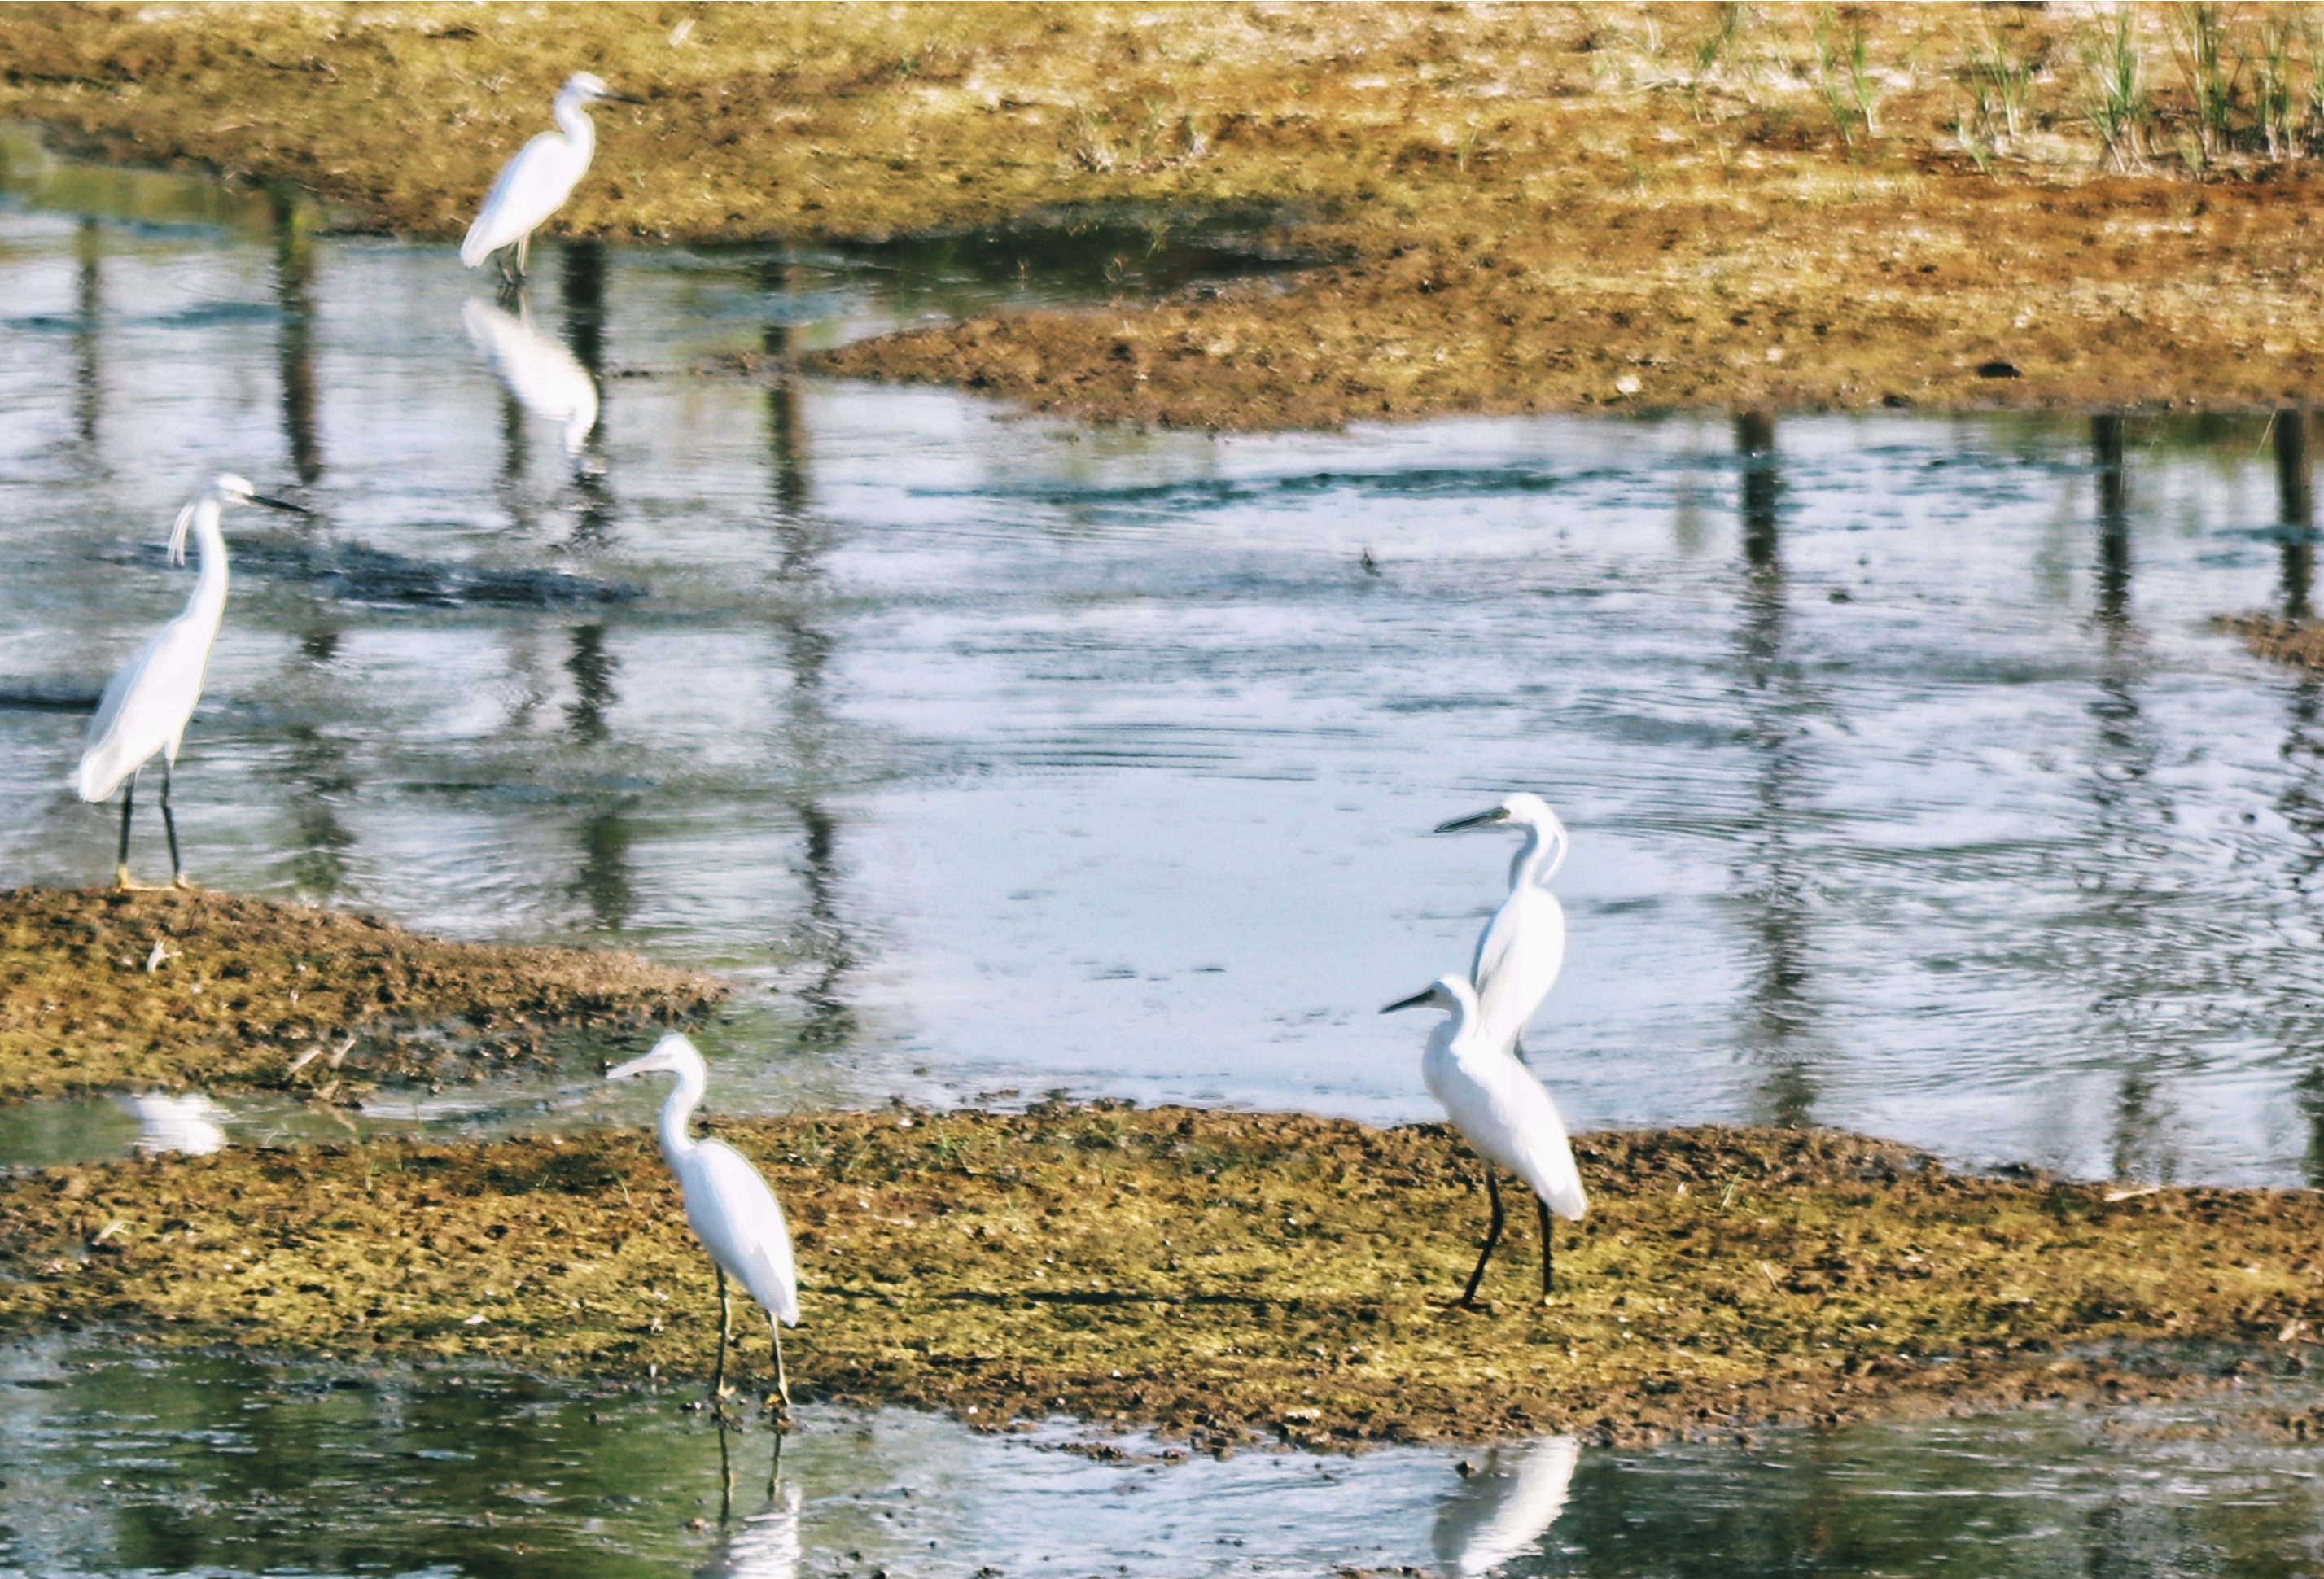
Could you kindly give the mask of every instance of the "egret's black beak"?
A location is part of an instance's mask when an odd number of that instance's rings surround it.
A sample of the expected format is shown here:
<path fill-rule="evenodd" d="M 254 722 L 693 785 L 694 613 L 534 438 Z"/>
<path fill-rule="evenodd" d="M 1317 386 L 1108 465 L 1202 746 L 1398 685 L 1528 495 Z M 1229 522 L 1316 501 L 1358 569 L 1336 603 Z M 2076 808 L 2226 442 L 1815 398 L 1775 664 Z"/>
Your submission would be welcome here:
<path fill-rule="evenodd" d="M 615 92 L 606 91 L 597 96 L 602 99 L 615 102 L 632 105 L 644 105 L 647 101 L 641 97 Z"/>
<path fill-rule="evenodd" d="M 1439 834 L 1489 825 L 1507 820 L 1508 815 L 1505 808 L 1496 807 L 1486 811 L 1469 817 L 1448 821 L 1438 826 L 1434 831 Z"/>
<path fill-rule="evenodd" d="M 311 517 L 315 512 L 307 507 L 290 502 L 271 497 L 253 494 L 248 497 L 250 503 L 269 507 L 276 510 Z"/>
<path fill-rule="evenodd" d="M 1384 1007 L 1379 1012 L 1386 1013 L 1426 1005 L 1432 1002 L 1435 988 L 1432 987 L 1410 997 L 1391 1003 Z"/>

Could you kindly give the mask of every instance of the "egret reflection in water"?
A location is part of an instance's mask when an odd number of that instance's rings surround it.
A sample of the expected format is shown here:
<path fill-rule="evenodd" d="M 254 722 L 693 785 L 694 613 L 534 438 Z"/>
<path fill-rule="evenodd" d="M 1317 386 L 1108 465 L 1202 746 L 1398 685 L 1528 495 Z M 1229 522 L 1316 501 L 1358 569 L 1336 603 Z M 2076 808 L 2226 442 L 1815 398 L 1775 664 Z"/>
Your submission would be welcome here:
<path fill-rule="evenodd" d="M 139 1132 L 134 1143 L 135 1151 L 147 1155 L 171 1153 L 204 1156 L 224 1148 L 227 1140 L 220 1122 L 226 1113 L 199 1093 L 180 1094 L 150 1093 L 122 1097 L 122 1107 L 139 1122 Z"/>
<path fill-rule="evenodd" d="M 1535 1547 L 1563 1510 L 1582 1449 L 1576 1438 L 1560 1436 L 1493 1448 L 1484 1454 L 1485 1462 L 1441 1503 L 1433 1530 L 1433 1551 L 1450 1579 L 1478 1579 Z"/>
<path fill-rule="evenodd" d="M 596 384 L 580 362 L 562 346 L 533 330 L 522 296 L 518 297 L 520 314 L 513 315 L 480 299 L 471 299 L 463 306 L 462 319 L 468 337 L 521 409 L 559 427 L 567 456 L 580 457 L 599 416 L 599 397 Z"/>

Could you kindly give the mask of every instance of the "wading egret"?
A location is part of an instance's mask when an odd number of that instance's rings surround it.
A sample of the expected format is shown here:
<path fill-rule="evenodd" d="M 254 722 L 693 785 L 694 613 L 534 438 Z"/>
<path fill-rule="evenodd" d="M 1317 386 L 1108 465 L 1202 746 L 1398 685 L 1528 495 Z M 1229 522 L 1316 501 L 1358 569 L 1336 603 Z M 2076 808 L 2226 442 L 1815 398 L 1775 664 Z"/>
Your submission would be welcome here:
<path fill-rule="evenodd" d="M 567 456 L 580 456 L 599 412 L 599 394 L 585 366 L 562 346 L 533 330 L 527 316 L 520 317 L 473 298 L 463 308 L 463 322 L 473 345 L 485 356 L 496 376 L 524 410 L 561 426 Z"/>
<path fill-rule="evenodd" d="M 228 584 L 226 552 L 219 522 L 226 503 L 252 503 L 301 514 L 312 513 L 300 505 L 255 494 L 252 484 L 232 474 L 220 474 L 204 493 L 180 511 L 169 541 L 169 562 L 182 565 L 189 530 L 200 541 L 200 563 L 197 586 L 184 611 L 162 628 L 106 687 L 89 728 L 84 753 L 71 784 L 85 801 L 100 803 L 129 780 L 124 798 L 115 882 L 129 886 L 128 856 L 135 773 L 158 753 L 163 758 L 162 814 L 171 854 L 172 883 L 185 886 L 171 798 L 172 768 L 186 727 L 202 692 L 207 663 L 222 620 Z"/>
<path fill-rule="evenodd" d="M 1484 812 L 1441 824 L 1436 833 L 1508 826 L 1523 826 L 1527 837 L 1511 863 L 1508 893 L 1480 936 L 1470 975 L 1480 1006 L 1480 1026 L 1487 1045 L 1516 1050 L 1522 1057 L 1521 1034 L 1560 974 L 1565 949 L 1565 922 L 1561 905 L 1545 885 L 1563 863 L 1567 847 L 1567 831 L 1545 801 L 1536 795 L 1520 791 Z"/>
<path fill-rule="evenodd" d="M 780 1326 L 799 1321 L 794 1255 L 783 1213 L 771 1190 L 753 1166 L 736 1150 L 715 1139 L 696 1141 L 689 1132 L 690 1118 L 706 1089 L 706 1067 L 698 1050 L 684 1034 L 664 1036 L 650 1051 L 608 1071 L 609 1081 L 651 1073 L 673 1073 L 678 1079 L 659 1118 L 659 1137 L 666 1160 L 679 1182 L 687 1220 L 716 1267 L 721 1314 L 720 1343 L 712 1383 L 712 1398 L 723 1398 L 725 1353 L 733 1341 L 728 1276 L 738 1279 L 770 1316 L 779 1394 L 787 1411 L 790 1402 L 780 1346 Z"/>
<path fill-rule="evenodd" d="M 1542 1242 L 1542 1290 L 1546 1299 L 1554 1279 L 1550 1213 L 1578 1221 L 1588 1205 L 1562 1119 L 1545 1087 L 1506 1048 L 1480 1035 L 1478 1001 L 1468 981 L 1447 974 L 1424 992 L 1386 1006 L 1381 1013 L 1433 1004 L 1450 1012 L 1429 1036 L 1423 1064 L 1424 1079 L 1453 1123 L 1482 1158 L 1490 1208 L 1489 1233 L 1460 1303 L 1471 1307 L 1485 1268 L 1504 1227 L 1504 1214 L 1493 1171 L 1497 1163 L 1521 1177 L 1536 1196 Z"/>
<path fill-rule="evenodd" d="M 476 267 L 495 252 L 514 245 L 517 263 L 512 274 L 503 258 L 503 272 L 514 281 L 524 277 L 530 233 L 565 203 L 593 159 L 595 132 L 585 106 L 601 99 L 633 104 L 643 101 L 614 92 L 598 77 L 584 71 L 569 77 L 552 102 L 552 113 L 560 131 L 538 134 L 502 169 L 464 240 L 459 256 L 466 266 Z"/>

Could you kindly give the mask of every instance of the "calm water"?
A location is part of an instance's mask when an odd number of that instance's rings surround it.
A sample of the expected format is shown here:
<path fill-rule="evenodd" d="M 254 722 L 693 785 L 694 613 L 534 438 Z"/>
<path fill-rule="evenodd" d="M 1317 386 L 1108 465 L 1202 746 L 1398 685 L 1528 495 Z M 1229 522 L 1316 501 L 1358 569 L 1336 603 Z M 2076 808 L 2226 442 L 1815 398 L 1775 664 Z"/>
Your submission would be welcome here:
<path fill-rule="evenodd" d="M 744 983 L 708 1044 L 725 1108 L 1084 1093 L 1421 1117 L 1417 1025 L 1371 1011 L 1462 962 L 1502 882 L 1507 844 L 1425 833 L 1519 786 L 1548 794 L 1572 826 L 1568 968 L 1527 1042 L 1574 1122 L 1814 1121 L 1900 1136 L 1966 1163 L 2028 1159 L 2086 1176 L 2289 1184 L 2324 1178 L 2319 692 L 2248 657 L 2210 615 L 2303 602 L 2310 572 L 2303 429 L 2246 421 L 1979 418 L 1498 420 L 1266 439 L 1084 429 L 945 392 L 874 389 L 792 375 L 788 353 L 943 314 L 1039 300 L 1092 307 L 1245 265 L 1229 236 L 1009 238 L 880 254 L 543 249 L 528 300 L 502 311 L 444 248 L 316 235 L 310 217 L 180 180 L 53 169 L 0 143 L 0 883 L 101 882 L 115 823 L 63 787 L 97 688 L 191 586 L 159 551 L 179 503 L 220 467 L 315 505 L 313 525 L 234 514 L 235 593 L 178 783 L 190 872 L 218 887 L 351 906 L 459 937 L 618 942 Z M 2190 1435 L 2169 1415 L 1992 1420 L 1638 1456 L 1512 1447 L 1464 1482 L 1444 1452 L 1112 1466 L 909 1416 L 811 1413 L 770 1506 L 756 1436 L 722 1525 L 716 1433 L 664 1397 L 589 1398 L 493 1376 L 141 1362 L 93 1347 L 8 1351 L 0 1401 L 0 1574 L 315 1572 L 1187 1573 L 1413 1565 L 1524 1573 L 2259 1574 L 2313 1571 L 2318 1510 L 2307 1454 Z M 518 1086 L 386 1094 L 355 1123 L 482 1129 L 640 1120 L 652 1097 L 575 1075 Z M 0 1159 L 33 1162 L 127 1150 L 137 1121 L 100 1102 L 0 1112 Z M 226 1117 L 244 1141 L 328 1131 L 340 1121 L 260 1099 Z"/>
<path fill-rule="evenodd" d="M 1965 1579 L 2146 1579 L 2172 1574 L 2246 1579 L 2313 1573 L 2324 1560 L 2324 1501 L 2310 1448 L 2259 1446 L 2218 1427 L 2264 1399 L 2209 1410 L 2153 1409 L 1775 1436 L 1749 1451 L 1704 1445 L 1636 1454 L 1578 1450 L 1565 1438 L 1481 1450 L 1393 1449 L 1342 1459 L 1261 1450 L 1171 1465 L 1135 1436 L 1110 1464 L 1060 1451 L 1060 1431 L 982 1437 L 918 1415 L 808 1409 L 784 1451 L 781 1482 L 769 1496 L 771 1438 L 758 1431 L 730 1438 L 666 1394 L 576 1392 L 487 1373 L 181 1360 L 164 1365 L 91 1349 L 0 1349 L 0 1436 L 12 1446 L 0 1498 L 0 1576 L 138 1574 L 643 1574 L 688 1571 L 768 1579 L 815 1574 L 1104 1576 L 1329 1573 L 1342 1566 L 1463 1575 L 1956 1575 Z"/>

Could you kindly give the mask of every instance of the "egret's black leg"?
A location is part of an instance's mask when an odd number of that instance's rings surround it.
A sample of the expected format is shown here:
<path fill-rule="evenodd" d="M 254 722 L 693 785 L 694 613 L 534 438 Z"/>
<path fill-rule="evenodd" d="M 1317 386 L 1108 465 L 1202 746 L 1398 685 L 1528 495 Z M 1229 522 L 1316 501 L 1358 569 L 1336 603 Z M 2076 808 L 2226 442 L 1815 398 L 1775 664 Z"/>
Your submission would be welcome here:
<path fill-rule="evenodd" d="M 1488 1162 L 1484 1168 L 1484 1177 L 1490 1205 L 1490 1217 L 1488 1233 L 1478 1260 L 1460 1301 L 1462 1306 L 1473 1307 L 1476 1302 L 1475 1297 L 1487 1264 L 1504 1227 L 1504 1213 L 1491 1166 Z"/>
<path fill-rule="evenodd" d="M 784 1433 L 779 1428 L 774 1435 L 774 1443 L 768 1489 L 768 1497 L 770 1503 L 776 1499 L 779 1484 L 780 1464 L 784 1442 Z"/>
<path fill-rule="evenodd" d="M 726 1276 L 722 1266 L 715 1263 L 721 1315 L 720 1334 L 710 1397 L 714 1404 L 724 1398 L 727 1390 L 723 1380 L 727 1350 L 732 1341 L 731 1305 Z"/>
<path fill-rule="evenodd" d="M 720 1451 L 722 1488 L 720 1523 L 722 1527 L 732 1521 L 733 1475 L 728 1444 L 729 1424 L 724 1413 L 720 1412 L 715 1418 Z"/>
<path fill-rule="evenodd" d="M 126 889 L 130 886 L 128 859 L 132 817 L 136 776 L 133 775 L 124 791 L 116 864 L 116 887 Z"/>
<path fill-rule="evenodd" d="M 166 754 L 163 761 L 161 804 L 171 863 L 171 882 L 173 886 L 186 886 L 182 873 L 179 842 L 175 829 L 171 799 L 171 768 Z"/>
<path fill-rule="evenodd" d="M 1552 1215 L 1545 1203 L 1536 1196 L 1536 1205 L 1541 1238 L 1542 1270 L 1542 1295 L 1545 1303 L 1551 1296 L 1554 1284 L 1554 1249 L 1552 1236 Z"/>

